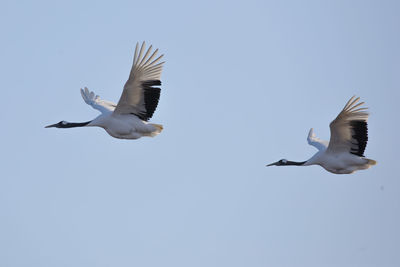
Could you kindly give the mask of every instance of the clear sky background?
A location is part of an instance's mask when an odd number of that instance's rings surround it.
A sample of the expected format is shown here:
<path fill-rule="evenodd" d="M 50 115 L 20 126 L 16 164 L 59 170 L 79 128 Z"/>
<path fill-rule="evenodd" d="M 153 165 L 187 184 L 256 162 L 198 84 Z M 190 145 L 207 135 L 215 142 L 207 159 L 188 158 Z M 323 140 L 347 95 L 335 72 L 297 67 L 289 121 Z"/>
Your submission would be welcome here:
<path fill-rule="evenodd" d="M 400 217 L 399 132 L 398 103 L 400 95 L 400 1 L 256 1 L 226 1 L 0 1 L 1 94 L 2 92 L 0 172 L 0 267 L 86 267 L 171 266 L 175 267 L 252 266 L 372 266 L 383 267 L 400 266 Z M 151 121 L 165 125 L 164 131 L 157 137 L 130 141 L 114 139 L 101 128 L 45 129 L 45 125 L 64 120 L 75 122 L 88 121 L 99 114 L 83 102 L 78 89 L 86 86 L 107 100 L 117 102 L 131 67 L 135 44 L 144 40 L 160 49 L 165 56 L 160 103 Z M 306 142 L 308 131 L 313 126 L 318 137 L 329 140 L 329 125 L 352 95 L 360 96 L 370 109 L 369 137 L 366 155 L 379 163 L 370 169 L 350 175 L 334 175 L 317 166 L 305 167 L 264 167 L 268 163 L 284 158 L 300 161 L 308 159 L 317 151 Z"/>

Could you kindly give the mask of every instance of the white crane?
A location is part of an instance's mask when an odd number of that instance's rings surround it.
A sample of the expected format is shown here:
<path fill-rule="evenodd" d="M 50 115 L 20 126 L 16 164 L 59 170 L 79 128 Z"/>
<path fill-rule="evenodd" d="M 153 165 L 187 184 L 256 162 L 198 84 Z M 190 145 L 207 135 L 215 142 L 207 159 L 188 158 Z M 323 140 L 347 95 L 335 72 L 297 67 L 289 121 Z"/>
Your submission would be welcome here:
<path fill-rule="evenodd" d="M 315 147 L 320 151 L 308 160 L 303 162 L 296 162 L 283 159 L 277 162 L 266 165 L 268 166 L 291 166 L 289 165 L 299 166 L 320 165 L 328 171 L 337 174 L 349 174 L 359 170 L 367 169 L 371 166 L 376 164 L 376 161 L 364 157 L 364 153 L 368 139 L 367 121 L 368 117 L 367 108 L 361 106 L 365 102 L 358 102 L 360 98 L 352 97 L 347 103 L 336 119 L 331 122 L 330 126 L 331 136 L 329 142 L 318 139 L 313 132 L 313 128 L 310 129 L 307 140 L 309 144 Z"/>
<path fill-rule="evenodd" d="M 139 51 L 139 44 L 136 44 L 133 65 L 128 79 L 124 86 L 123 91 L 118 104 L 100 99 L 94 92 L 90 92 L 87 88 L 81 89 L 81 94 L 84 100 L 87 104 L 100 111 L 101 115 L 90 121 L 79 123 L 73 123 L 64 121 L 54 124 L 46 126 L 46 128 L 54 127 L 59 128 L 67 128 L 89 126 L 95 126 L 100 127 L 106 130 L 108 134 L 116 138 L 125 139 L 137 139 L 143 136 L 148 136 L 152 137 L 158 135 L 163 129 L 162 125 L 150 123 L 147 122 L 152 116 L 158 104 L 160 93 L 160 88 L 155 86 L 161 86 L 160 78 L 164 62 L 158 63 L 163 56 L 156 57 L 158 49 L 151 53 L 152 45 L 145 53 L 145 42 L 143 42 Z"/>

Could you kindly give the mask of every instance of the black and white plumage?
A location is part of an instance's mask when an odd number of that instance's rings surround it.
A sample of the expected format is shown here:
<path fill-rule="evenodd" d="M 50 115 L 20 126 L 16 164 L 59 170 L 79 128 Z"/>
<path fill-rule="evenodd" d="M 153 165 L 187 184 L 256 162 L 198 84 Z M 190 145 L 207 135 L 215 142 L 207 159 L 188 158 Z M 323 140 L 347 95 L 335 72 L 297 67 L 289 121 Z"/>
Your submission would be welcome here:
<path fill-rule="evenodd" d="M 147 122 L 152 116 L 158 105 L 160 94 L 160 87 L 161 83 L 160 78 L 164 62 L 159 62 L 163 55 L 157 57 L 158 49 L 151 53 L 152 46 L 146 51 L 144 41 L 139 49 L 139 43 L 136 46 L 132 68 L 128 79 L 124 87 L 118 104 L 113 103 L 99 98 L 94 92 L 90 92 L 87 88 L 81 89 L 81 95 L 86 103 L 102 113 L 93 120 L 82 123 L 73 123 L 62 121 L 45 127 L 68 128 L 90 126 L 96 126 L 104 128 L 112 137 L 123 139 L 137 139 L 143 136 L 154 136 L 159 134 L 163 130 L 163 125 L 149 123 Z"/>
<path fill-rule="evenodd" d="M 312 127 L 307 138 L 309 144 L 315 147 L 319 150 L 315 155 L 308 160 L 303 162 L 294 162 L 283 159 L 277 162 L 267 165 L 268 166 L 287 166 L 292 165 L 299 166 L 320 165 L 328 171 L 337 174 L 348 174 L 360 170 L 367 169 L 371 166 L 376 164 L 376 161 L 364 157 L 364 153 L 368 139 L 368 135 L 367 120 L 369 115 L 366 107 L 361 107 L 365 102 L 359 102 L 359 98 L 353 97 L 347 103 L 343 109 L 335 119 L 330 124 L 331 137 L 329 142 L 321 140 L 315 136 Z"/>

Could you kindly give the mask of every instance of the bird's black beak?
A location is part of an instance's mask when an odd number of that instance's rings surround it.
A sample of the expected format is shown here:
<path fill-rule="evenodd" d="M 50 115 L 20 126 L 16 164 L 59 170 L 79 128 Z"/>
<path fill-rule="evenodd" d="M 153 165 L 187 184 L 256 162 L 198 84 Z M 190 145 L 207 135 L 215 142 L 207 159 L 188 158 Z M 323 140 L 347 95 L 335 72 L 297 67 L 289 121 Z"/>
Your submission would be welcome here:
<path fill-rule="evenodd" d="M 278 166 L 279 161 L 277 162 L 276 162 L 266 165 L 267 166 Z"/>
<path fill-rule="evenodd" d="M 58 126 L 56 125 L 58 124 L 53 124 L 51 125 L 45 126 L 45 128 L 50 128 Z"/>

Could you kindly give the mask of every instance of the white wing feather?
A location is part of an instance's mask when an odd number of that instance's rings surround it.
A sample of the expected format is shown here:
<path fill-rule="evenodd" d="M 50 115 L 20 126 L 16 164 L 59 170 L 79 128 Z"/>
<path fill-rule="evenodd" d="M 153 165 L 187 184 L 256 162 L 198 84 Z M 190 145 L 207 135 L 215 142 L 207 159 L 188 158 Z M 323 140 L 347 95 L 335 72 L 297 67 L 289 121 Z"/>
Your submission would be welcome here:
<path fill-rule="evenodd" d="M 314 133 L 313 128 L 311 128 L 309 132 L 307 140 L 309 145 L 316 147 L 319 151 L 324 150 L 328 147 L 328 141 L 322 140 L 316 137 L 316 136 Z"/>
<path fill-rule="evenodd" d="M 108 113 L 114 111 L 116 104 L 113 103 L 108 101 L 102 100 L 100 99 L 98 95 L 95 95 L 95 93 L 91 91 L 90 92 L 86 86 L 84 89 L 80 89 L 82 97 L 87 104 L 98 110 L 102 113 Z"/>
<path fill-rule="evenodd" d="M 365 103 L 363 102 L 358 102 L 360 98 L 356 98 L 353 96 L 347 103 L 343 109 L 336 118 L 336 119 L 332 121 L 330 125 L 331 135 L 329 145 L 326 152 L 338 153 L 339 152 L 349 152 L 353 149 L 357 148 L 359 144 L 356 142 L 358 141 L 353 138 L 354 132 L 351 125 L 351 121 L 361 121 L 366 122 L 368 118 L 367 108 L 359 107 Z"/>
<path fill-rule="evenodd" d="M 139 51 L 139 44 L 136 45 L 132 69 L 131 70 L 130 75 L 125 85 L 120 99 L 114 112 L 120 114 L 131 113 L 139 115 L 147 112 L 145 107 L 143 82 L 147 81 L 160 80 L 162 69 L 164 62 L 158 63 L 163 56 L 163 54 L 155 59 L 158 49 L 157 49 L 151 54 L 152 45 L 144 54 L 145 48 L 145 42 L 143 42 Z"/>

